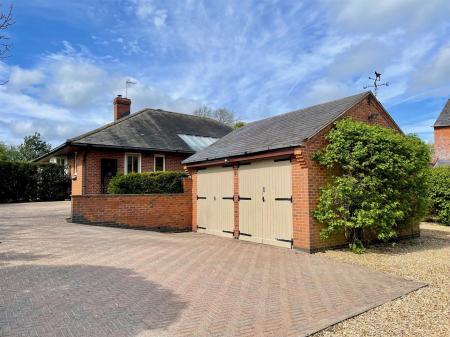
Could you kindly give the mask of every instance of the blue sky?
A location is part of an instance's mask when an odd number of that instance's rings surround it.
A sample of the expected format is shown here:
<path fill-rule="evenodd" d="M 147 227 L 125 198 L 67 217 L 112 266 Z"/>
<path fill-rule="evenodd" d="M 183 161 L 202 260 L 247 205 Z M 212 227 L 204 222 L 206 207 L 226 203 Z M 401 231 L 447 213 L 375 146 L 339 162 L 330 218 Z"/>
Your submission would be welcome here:
<path fill-rule="evenodd" d="M 24 136 L 38 131 L 54 145 L 112 120 L 112 100 L 116 94 L 123 94 L 126 78 L 138 82 L 129 91 L 133 112 L 145 106 L 189 113 L 202 104 L 232 109 L 240 120 L 251 121 L 363 91 L 363 85 L 369 83 L 367 77 L 377 69 L 391 85 L 380 90 L 379 98 L 405 132 L 418 134 L 427 141 L 432 141 L 432 125 L 450 94 L 450 2 L 446 0 L 416 0 L 268 1 L 254 0 L 225 1 L 81 0 L 76 1 L 32 0 L 12 0 L 16 24 L 8 31 L 13 45 L 11 56 L 0 63 L 0 79 L 9 79 L 9 84 L 0 87 L 1 114 L 0 123 L 0 141 L 18 144 Z M 11 2 L 4 0 L 3 9 Z"/>

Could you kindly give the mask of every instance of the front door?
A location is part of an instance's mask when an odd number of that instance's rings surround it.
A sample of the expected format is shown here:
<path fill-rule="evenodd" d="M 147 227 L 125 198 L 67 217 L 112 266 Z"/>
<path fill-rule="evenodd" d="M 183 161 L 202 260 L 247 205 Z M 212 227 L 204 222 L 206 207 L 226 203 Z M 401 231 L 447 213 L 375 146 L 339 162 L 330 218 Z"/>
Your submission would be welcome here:
<path fill-rule="evenodd" d="M 117 173 L 117 159 L 101 159 L 101 192 L 102 194 L 107 193 L 109 183 L 113 176 L 114 177 Z"/>

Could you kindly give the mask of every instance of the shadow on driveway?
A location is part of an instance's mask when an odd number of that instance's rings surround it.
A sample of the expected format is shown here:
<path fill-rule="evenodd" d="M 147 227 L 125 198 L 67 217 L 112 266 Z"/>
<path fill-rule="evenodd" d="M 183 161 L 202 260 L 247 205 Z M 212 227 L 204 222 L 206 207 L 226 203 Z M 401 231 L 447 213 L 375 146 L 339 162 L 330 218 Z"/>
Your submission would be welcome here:
<path fill-rule="evenodd" d="M 0 278 L 2 282 L 2 290 L 0 294 L 0 323 L 0 336 L 14 336 L 23 335 L 30 336 L 71 335 L 120 337 L 134 336 L 145 330 L 165 329 L 175 321 L 186 306 L 185 302 L 181 301 L 176 294 L 158 284 L 145 279 L 129 269 L 99 266 L 77 265 L 70 266 L 30 265 L 0 268 Z"/>

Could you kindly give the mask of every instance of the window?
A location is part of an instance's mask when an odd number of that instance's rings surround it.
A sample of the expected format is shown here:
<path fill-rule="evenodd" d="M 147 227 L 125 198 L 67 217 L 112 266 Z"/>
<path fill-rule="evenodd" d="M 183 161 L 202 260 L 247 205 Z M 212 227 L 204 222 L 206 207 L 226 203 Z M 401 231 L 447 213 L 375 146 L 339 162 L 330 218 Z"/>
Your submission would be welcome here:
<path fill-rule="evenodd" d="M 165 156 L 163 155 L 154 155 L 154 171 L 165 171 Z"/>
<path fill-rule="evenodd" d="M 140 154 L 126 153 L 125 156 L 125 174 L 132 173 L 137 173 L 141 172 L 141 156 Z"/>
<path fill-rule="evenodd" d="M 66 174 L 69 174 L 70 171 L 68 162 L 68 158 L 65 156 L 60 156 L 56 157 L 52 157 L 50 160 L 50 163 L 52 163 L 63 166 Z"/>

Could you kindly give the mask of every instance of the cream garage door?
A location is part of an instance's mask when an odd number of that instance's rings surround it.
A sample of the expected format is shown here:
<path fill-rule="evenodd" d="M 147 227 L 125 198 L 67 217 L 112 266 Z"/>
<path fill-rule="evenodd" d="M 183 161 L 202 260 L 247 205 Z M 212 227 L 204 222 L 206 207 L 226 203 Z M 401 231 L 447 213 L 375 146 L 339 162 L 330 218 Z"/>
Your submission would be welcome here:
<path fill-rule="evenodd" d="M 292 189 L 291 164 L 290 160 L 263 160 L 240 166 L 238 178 L 239 184 L 239 221 L 240 239 L 286 247 L 291 247 L 292 241 Z"/>
<path fill-rule="evenodd" d="M 232 167 L 209 167 L 205 169 L 198 170 L 197 175 L 197 226 L 199 232 L 223 236 L 227 236 L 232 237 L 234 229 L 234 204 L 233 200 L 234 190 L 234 186 L 233 182 L 234 172 Z"/>

